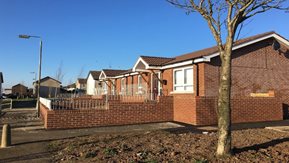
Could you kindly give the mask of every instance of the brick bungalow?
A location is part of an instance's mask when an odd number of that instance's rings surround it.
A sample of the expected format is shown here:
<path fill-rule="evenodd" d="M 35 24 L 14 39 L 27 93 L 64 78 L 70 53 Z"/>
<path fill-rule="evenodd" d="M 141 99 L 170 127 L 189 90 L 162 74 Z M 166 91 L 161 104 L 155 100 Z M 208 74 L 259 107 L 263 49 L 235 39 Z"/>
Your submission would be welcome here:
<path fill-rule="evenodd" d="M 265 110 L 256 112 L 245 110 L 242 113 L 239 106 L 233 106 L 232 118 L 233 122 L 242 122 L 272 120 L 279 120 L 288 112 L 289 92 L 289 86 L 287 82 L 289 79 L 289 58 L 289 43 L 286 39 L 274 32 L 269 32 L 236 41 L 233 48 L 232 63 L 232 99 L 242 99 L 257 95 L 266 96 L 276 96 L 283 104 L 283 113 L 278 110 Z M 166 81 L 166 84 L 161 84 L 161 89 L 166 90 L 175 97 L 174 106 L 175 104 L 174 116 L 176 121 L 186 122 L 188 121 L 193 124 L 215 124 L 217 119 L 209 117 L 215 117 L 216 112 L 210 108 L 210 104 L 214 105 L 218 94 L 218 90 L 220 70 L 221 63 L 217 47 L 209 48 L 175 57 L 171 60 L 167 59 L 168 61 L 158 66 L 153 65 L 140 57 L 139 62 L 136 64 L 135 69 L 154 70 L 159 70 L 162 81 Z M 250 120 L 243 118 L 247 114 L 256 114 L 256 116 Z M 258 118 L 258 114 L 266 114 L 267 118 Z M 243 101 L 245 107 L 246 101 Z"/>
<path fill-rule="evenodd" d="M 211 47 L 202 50 L 170 58 L 150 56 L 140 56 L 132 69 L 118 76 L 115 76 L 116 90 L 120 92 L 124 92 L 124 84 L 127 92 L 128 85 L 137 85 L 144 84 L 147 92 L 153 93 L 153 97 L 163 95 L 172 95 L 174 98 L 174 120 L 197 125 L 212 124 L 216 124 L 216 102 L 218 91 L 220 68 L 221 63 L 217 47 Z M 274 32 L 269 32 L 257 35 L 236 41 L 233 48 L 232 63 L 232 97 L 233 109 L 232 118 L 233 122 L 240 122 L 280 120 L 288 114 L 289 96 L 289 86 L 287 83 L 289 76 L 289 43 L 286 39 Z M 246 110 L 234 105 L 234 100 L 243 101 L 240 103 L 248 103 L 254 105 L 257 100 L 271 96 L 266 100 L 270 101 L 274 97 L 283 102 L 283 110 L 272 110 L 249 112 L 250 108 Z M 250 113 L 266 115 L 258 119 L 258 115 L 250 120 L 241 118 Z M 131 87 L 132 96 L 137 94 L 140 87 Z M 257 96 L 252 102 L 252 96 Z"/>
<path fill-rule="evenodd" d="M 23 98 L 28 95 L 28 87 L 24 86 L 24 85 L 19 83 L 19 84 L 12 86 L 12 94 L 18 97 L 22 97 Z"/>
<path fill-rule="evenodd" d="M 208 125 L 217 124 L 217 117 L 216 112 L 220 70 L 221 63 L 217 47 L 213 47 L 174 57 L 140 56 L 131 70 L 111 70 L 105 69 L 101 71 L 93 72 L 89 73 L 87 82 L 87 93 L 96 93 L 99 89 L 102 94 L 117 95 L 117 100 L 119 96 L 129 97 L 146 95 L 145 101 L 120 101 L 114 100 L 110 101 L 106 110 L 96 109 L 83 109 L 51 111 L 43 110 L 42 114 L 46 122 L 46 128 L 65 128 L 119 125 L 141 123 L 171 121 L 181 122 L 194 125 Z M 232 61 L 232 90 L 231 94 L 232 122 L 235 123 L 269 121 L 278 121 L 288 117 L 289 95 L 289 49 L 289 41 L 281 36 L 274 32 L 269 32 L 236 41 L 233 48 Z M 93 79 L 90 84 L 95 87 L 89 91 L 89 78 Z M 59 121 L 54 121 L 62 118 L 58 117 L 66 117 Z"/>
<path fill-rule="evenodd" d="M 103 69 L 101 72 L 100 76 L 99 78 L 101 82 L 101 86 L 102 94 L 106 94 L 115 95 L 119 94 L 124 93 L 123 91 L 124 89 L 122 88 L 125 88 L 124 83 L 118 82 L 117 77 L 118 76 L 122 74 L 124 74 L 128 72 L 128 70 L 110 69 Z"/>
<path fill-rule="evenodd" d="M 220 60 L 217 47 L 213 47 L 170 58 L 150 56 L 140 56 L 131 70 L 103 70 L 99 78 L 106 79 L 108 88 L 104 87 L 107 90 L 112 90 L 124 95 L 139 95 L 142 86 L 146 92 L 153 93 L 155 96 L 166 95 L 197 97 L 216 97 L 218 94 Z M 269 32 L 236 41 L 233 48 L 232 63 L 232 97 L 249 97 L 264 93 L 270 93 L 283 98 L 289 93 L 289 85 L 286 84 L 289 78 L 289 72 L 287 68 L 289 64 L 289 43 L 286 39 L 274 32 Z M 113 90 L 111 85 L 114 85 Z"/>

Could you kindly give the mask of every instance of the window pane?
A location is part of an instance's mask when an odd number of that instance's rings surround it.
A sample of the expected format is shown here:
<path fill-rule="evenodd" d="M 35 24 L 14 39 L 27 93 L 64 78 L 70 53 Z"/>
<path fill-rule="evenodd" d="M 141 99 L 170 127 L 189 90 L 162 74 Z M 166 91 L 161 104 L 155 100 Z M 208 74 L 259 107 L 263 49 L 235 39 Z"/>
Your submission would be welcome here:
<path fill-rule="evenodd" d="M 193 84 L 193 69 L 191 68 L 189 69 L 185 69 L 184 74 L 185 72 L 184 79 L 184 84 Z"/>
<path fill-rule="evenodd" d="M 184 89 L 184 87 L 182 86 L 175 86 L 174 89 L 176 91 L 183 91 Z"/>
<path fill-rule="evenodd" d="M 185 91 L 193 91 L 193 86 L 185 86 Z"/>
<path fill-rule="evenodd" d="M 142 77 L 140 76 L 138 76 L 138 86 L 139 88 L 142 87 Z"/>
<path fill-rule="evenodd" d="M 183 72 L 181 70 L 177 70 L 177 72 L 176 70 L 174 74 L 175 78 L 174 84 L 182 84 L 183 82 L 182 83 L 183 77 Z"/>
<path fill-rule="evenodd" d="M 124 90 L 125 88 L 125 79 L 121 79 L 121 90 Z"/>

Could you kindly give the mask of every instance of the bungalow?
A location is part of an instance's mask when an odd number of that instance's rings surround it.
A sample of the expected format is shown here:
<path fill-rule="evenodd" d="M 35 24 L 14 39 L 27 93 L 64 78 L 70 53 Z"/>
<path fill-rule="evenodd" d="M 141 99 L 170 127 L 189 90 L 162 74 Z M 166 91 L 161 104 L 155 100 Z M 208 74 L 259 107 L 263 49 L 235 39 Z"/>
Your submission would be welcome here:
<path fill-rule="evenodd" d="M 12 89 L 10 88 L 5 88 L 2 93 L 6 95 L 11 95 L 12 93 Z"/>
<path fill-rule="evenodd" d="M 41 79 L 40 82 L 40 97 L 46 97 L 50 98 L 55 97 L 60 93 L 60 88 L 61 82 L 51 77 L 47 76 L 47 77 Z M 33 82 L 34 88 L 34 95 L 37 95 L 38 89 L 38 81 L 34 81 L 36 82 Z"/>
<path fill-rule="evenodd" d="M 73 83 L 68 85 L 62 88 L 65 89 L 63 90 L 70 92 L 75 91 L 76 87 L 76 85 L 77 84 Z"/>
<path fill-rule="evenodd" d="M 12 94 L 15 96 L 17 96 L 17 98 L 21 97 L 23 98 L 28 95 L 28 87 L 25 86 L 21 84 L 17 84 L 17 85 L 12 86 Z"/>
<path fill-rule="evenodd" d="M 119 92 L 121 91 L 116 89 L 118 84 L 116 82 L 116 76 L 120 75 L 127 72 L 129 70 L 125 70 L 109 69 L 103 69 L 99 77 L 100 81 L 101 81 L 99 89 L 100 89 L 101 94 L 108 94 L 115 95 L 121 93 Z"/>
<path fill-rule="evenodd" d="M 80 78 L 78 78 L 75 84 L 76 84 L 76 89 L 81 90 L 86 90 L 86 87 L 87 83 L 86 79 Z"/>
<path fill-rule="evenodd" d="M 221 61 L 219 55 L 217 46 L 170 58 L 151 56 L 140 56 L 131 70 L 117 76 L 114 76 L 112 81 L 116 83 L 115 88 L 120 94 L 131 95 L 137 95 L 142 92 L 150 95 L 151 99 L 155 99 L 159 96 L 164 95 L 172 95 L 174 98 L 174 120 L 181 122 L 193 124 L 212 124 L 216 122 L 216 119 L 204 120 L 200 117 L 208 117 L 207 113 L 201 113 L 202 109 L 197 107 L 199 99 L 211 99 L 216 100 L 218 95 L 218 91 Z M 283 115 L 288 114 L 289 98 L 289 85 L 287 84 L 289 80 L 289 41 L 281 36 L 274 32 L 268 32 L 239 40 L 234 43 L 232 58 L 232 99 L 237 98 L 243 98 L 255 96 L 274 96 L 280 98 L 283 104 Z M 271 120 L 280 118 L 280 114 L 276 112 L 275 116 L 267 115 L 272 117 Z M 215 110 L 207 108 L 207 112 L 215 115 Z M 104 73 L 102 73 L 103 77 L 108 76 Z M 205 100 L 203 103 L 208 104 L 209 102 Z M 241 122 L 241 120 L 233 121 L 234 122 Z"/>
<path fill-rule="evenodd" d="M 100 94 L 97 91 L 97 90 L 99 83 L 99 78 L 101 71 L 90 71 L 88 74 L 87 78 L 86 79 L 86 94 L 89 95 L 95 95 Z"/>
<path fill-rule="evenodd" d="M 217 123 L 217 115 L 216 111 L 221 62 L 217 46 L 174 57 L 140 56 L 131 70 L 103 70 L 99 72 L 93 77 L 91 72 L 88 77 L 98 82 L 93 84 L 93 90 L 99 90 L 99 94 L 117 95 L 115 99 L 106 97 L 107 107 L 112 110 L 100 110 L 94 109 L 95 113 L 84 111 L 87 115 L 72 113 L 71 117 L 79 116 L 79 118 L 71 118 L 64 119 L 59 125 L 68 121 L 74 128 L 76 123 L 80 126 L 86 126 L 117 125 L 152 122 L 175 121 L 195 125 L 212 125 Z M 236 41 L 233 46 L 231 72 L 232 70 L 231 109 L 232 123 L 267 121 L 275 121 L 289 118 L 289 47 L 289 41 L 283 37 L 274 32 L 269 32 L 257 35 Z M 133 97 L 142 95 L 147 97 L 135 98 Z M 131 115 L 130 119 L 122 115 Z M 79 119 L 87 123 L 79 123 Z M 89 79 L 87 86 L 89 88 Z"/>

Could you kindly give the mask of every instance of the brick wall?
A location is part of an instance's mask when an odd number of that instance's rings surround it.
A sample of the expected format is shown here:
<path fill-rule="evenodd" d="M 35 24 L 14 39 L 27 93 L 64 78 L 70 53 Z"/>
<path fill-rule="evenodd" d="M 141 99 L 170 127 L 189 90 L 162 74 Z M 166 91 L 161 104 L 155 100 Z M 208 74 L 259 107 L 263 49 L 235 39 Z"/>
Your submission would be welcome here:
<path fill-rule="evenodd" d="M 144 103 L 132 103 L 110 102 L 107 110 L 90 109 L 88 110 L 81 109 L 77 110 L 49 110 L 42 105 L 41 106 L 41 115 L 44 121 L 45 129 L 50 129 L 79 128 L 101 126 L 120 125 L 157 122 L 173 121 L 173 96 L 168 96 L 166 97 L 161 97 L 158 102 Z"/>
<path fill-rule="evenodd" d="M 271 90 L 278 94 L 289 94 L 289 83 L 288 85 L 289 77 L 289 54 L 288 47 L 281 44 L 281 49 L 278 51 L 273 50 L 272 45 L 273 39 L 267 39 L 267 40 L 260 42 L 254 44 L 240 49 L 233 52 L 232 59 L 232 97 L 239 97 L 250 96 L 250 93 L 258 93 L 267 92 Z M 217 96 L 218 91 L 219 79 L 219 68 L 221 64 L 219 56 L 215 58 L 213 58 L 211 62 L 205 64 L 205 80 L 201 81 L 199 85 L 203 85 L 205 92 L 205 96 Z"/>
<path fill-rule="evenodd" d="M 231 100 L 232 116 L 232 123 L 256 122 L 267 121 L 275 121 L 282 120 L 283 118 L 282 104 L 278 98 L 274 97 L 245 97 L 243 98 L 235 98 Z M 198 97 L 191 94 L 174 94 L 174 121 L 195 125 L 213 125 L 217 124 L 217 111 L 216 113 L 217 105 L 217 97 Z"/>
<path fill-rule="evenodd" d="M 174 99 L 174 121 L 186 123 L 191 124 L 196 124 L 196 103 L 195 96 L 192 94 L 175 94 L 173 95 Z"/>

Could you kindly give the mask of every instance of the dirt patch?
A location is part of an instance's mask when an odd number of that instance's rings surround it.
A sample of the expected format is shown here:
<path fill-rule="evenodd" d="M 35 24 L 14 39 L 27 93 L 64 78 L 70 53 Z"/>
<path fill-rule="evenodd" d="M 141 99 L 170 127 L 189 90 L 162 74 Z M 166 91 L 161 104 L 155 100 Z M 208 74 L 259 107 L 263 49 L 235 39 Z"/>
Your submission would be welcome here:
<path fill-rule="evenodd" d="M 246 130 L 233 131 L 233 145 L 235 154 L 233 157 L 220 160 L 216 159 L 214 155 L 217 138 L 217 133 L 199 134 L 192 133 L 189 131 L 180 131 L 176 132 L 162 131 L 158 131 L 116 134 L 88 136 L 65 140 L 54 141 L 49 144 L 49 148 L 53 153 L 53 161 L 56 162 L 197 162 L 217 162 L 270 162 L 274 161 L 289 162 L 289 133 L 275 131 L 264 129 L 250 129 Z"/>

